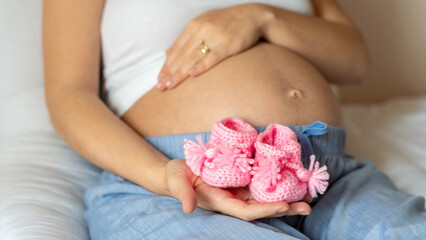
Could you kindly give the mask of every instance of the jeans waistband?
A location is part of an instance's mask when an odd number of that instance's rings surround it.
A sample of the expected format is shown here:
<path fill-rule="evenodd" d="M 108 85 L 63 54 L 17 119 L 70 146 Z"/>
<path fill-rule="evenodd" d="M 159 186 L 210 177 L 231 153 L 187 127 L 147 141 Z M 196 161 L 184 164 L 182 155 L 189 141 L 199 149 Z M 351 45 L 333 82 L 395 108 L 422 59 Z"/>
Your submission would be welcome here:
<path fill-rule="evenodd" d="M 316 122 L 310 125 L 303 125 L 287 126 L 294 131 L 295 131 L 302 146 L 302 158 L 309 157 L 310 154 L 314 154 L 318 156 L 335 155 L 343 155 L 344 153 L 346 133 L 343 128 L 336 126 L 331 126 L 321 122 Z M 204 132 L 186 133 L 162 136 L 144 137 L 148 142 L 170 159 L 185 159 L 183 146 L 185 138 L 195 141 L 196 135 L 201 135 L 203 142 L 207 143 L 211 135 L 211 131 Z M 254 126 L 258 133 L 262 132 L 269 126 Z"/>

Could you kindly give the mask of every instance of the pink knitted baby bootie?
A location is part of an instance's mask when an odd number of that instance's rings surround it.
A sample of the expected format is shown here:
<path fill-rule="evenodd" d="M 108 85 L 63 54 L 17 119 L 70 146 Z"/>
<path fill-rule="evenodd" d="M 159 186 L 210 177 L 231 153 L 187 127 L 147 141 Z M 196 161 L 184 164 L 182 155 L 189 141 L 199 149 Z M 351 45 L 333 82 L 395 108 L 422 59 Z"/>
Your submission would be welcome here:
<path fill-rule="evenodd" d="M 186 162 L 196 176 L 201 176 L 204 181 L 210 185 L 218 187 L 239 187 L 248 185 L 252 177 L 250 173 L 251 169 L 251 165 L 254 161 L 252 157 L 254 150 L 254 143 L 257 137 L 257 130 L 250 125 L 239 118 L 233 117 L 229 117 L 215 123 L 212 129 L 210 139 L 206 145 L 202 142 L 201 135 L 195 136 L 199 144 L 184 138 L 185 143 L 184 145 Z"/>
<path fill-rule="evenodd" d="M 326 166 L 319 168 L 319 163 L 315 162 L 315 169 L 313 166 L 315 159 L 314 155 L 310 156 L 311 161 L 309 170 L 304 169 L 301 159 L 301 147 L 297 140 L 296 134 L 289 128 L 279 124 L 270 124 L 267 129 L 259 134 L 255 144 L 255 161 L 252 172 L 253 177 L 249 187 L 253 196 L 257 201 L 266 202 L 284 201 L 289 203 L 303 199 L 309 186 L 309 192 L 313 198 L 317 197 L 317 192 L 323 194 L 327 187 L 329 175 L 326 171 Z"/>

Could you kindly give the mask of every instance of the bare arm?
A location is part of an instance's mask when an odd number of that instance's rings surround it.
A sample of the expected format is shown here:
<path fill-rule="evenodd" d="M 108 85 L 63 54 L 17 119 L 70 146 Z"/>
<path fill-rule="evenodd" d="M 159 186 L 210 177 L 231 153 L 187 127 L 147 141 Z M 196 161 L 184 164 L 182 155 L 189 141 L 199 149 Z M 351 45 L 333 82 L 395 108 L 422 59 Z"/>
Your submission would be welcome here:
<path fill-rule="evenodd" d="M 208 11 L 191 21 L 179 37 L 167 51 L 167 58 L 159 76 L 157 88 L 161 90 L 172 89 L 190 76 L 194 77 L 202 74 L 226 58 L 239 53 L 252 46 L 262 37 L 273 44 L 290 49 L 312 63 L 325 77 L 329 82 L 338 83 L 350 83 L 359 82 L 367 73 L 369 66 L 369 59 L 366 44 L 356 27 L 343 12 L 334 0 L 311 0 L 315 8 L 316 16 L 308 16 L 291 11 L 259 3 L 252 3 L 237 5 L 227 8 Z M 200 39 L 207 39 L 209 48 L 213 49 L 208 55 L 204 56 L 194 49 L 194 44 Z"/>
<path fill-rule="evenodd" d="M 345 14 L 334 0 L 311 0 L 315 9 L 316 17 L 307 16 L 286 10 L 267 6 L 266 11 L 270 16 L 268 21 L 263 30 L 263 37 L 270 42 L 285 47 L 294 51 L 302 56 L 316 66 L 329 81 L 335 83 L 351 83 L 356 82 L 366 75 L 369 67 L 368 51 L 365 42 L 356 27 Z"/>
<path fill-rule="evenodd" d="M 51 121 L 61 138 L 84 157 L 98 166 L 135 183 L 159 195 L 174 197 L 183 203 L 183 208 L 186 213 L 191 213 L 197 205 L 205 209 L 220 212 L 247 220 L 251 220 L 271 216 L 293 215 L 302 212 L 310 211 L 310 207 L 305 203 L 294 203 L 291 208 L 286 202 L 264 203 L 246 202 L 248 193 L 235 195 L 226 190 L 210 186 L 192 173 L 184 160 L 178 159 L 170 160 L 146 141 L 120 119 L 111 112 L 98 96 L 98 75 L 100 56 L 100 22 L 103 8 L 104 0 L 76 0 L 70 1 L 44 0 L 43 42 L 45 69 L 45 81 L 46 99 Z"/>
<path fill-rule="evenodd" d="M 99 81 L 98 75 L 100 60 L 100 22 L 103 8 L 104 0 L 78 0 L 68 1 L 44 0 L 43 45 L 45 68 L 45 81 L 46 99 L 51 121 L 59 135 L 74 149 L 87 159 L 102 168 L 136 183 L 158 194 L 166 195 L 166 185 L 165 166 L 169 159 L 153 147 L 110 111 L 98 97 Z"/>

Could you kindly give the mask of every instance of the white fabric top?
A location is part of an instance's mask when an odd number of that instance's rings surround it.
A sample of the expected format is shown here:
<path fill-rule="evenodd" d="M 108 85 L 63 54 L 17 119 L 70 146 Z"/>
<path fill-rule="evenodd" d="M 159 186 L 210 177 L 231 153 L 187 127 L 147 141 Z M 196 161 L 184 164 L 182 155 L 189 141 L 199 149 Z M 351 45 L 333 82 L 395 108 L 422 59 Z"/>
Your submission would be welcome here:
<path fill-rule="evenodd" d="M 205 12 L 213 9 L 222 8 L 255 1 L 243 0 L 212 0 L 208 1 L 194 0 L 177 1 L 159 0 L 153 1 L 131 0 L 106 0 L 101 27 L 101 32 L 105 82 L 103 92 L 105 98 L 108 105 L 118 116 L 122 116 L 136 101 L 157 84 L 157 77 L 166 59 L 165 50 L 173 44 L 175 40 L 181 33 L 188 22 Z M 309 15 L 313 15 L 313 9 L 310 0 L 266 0 L 262 3 Z"/>

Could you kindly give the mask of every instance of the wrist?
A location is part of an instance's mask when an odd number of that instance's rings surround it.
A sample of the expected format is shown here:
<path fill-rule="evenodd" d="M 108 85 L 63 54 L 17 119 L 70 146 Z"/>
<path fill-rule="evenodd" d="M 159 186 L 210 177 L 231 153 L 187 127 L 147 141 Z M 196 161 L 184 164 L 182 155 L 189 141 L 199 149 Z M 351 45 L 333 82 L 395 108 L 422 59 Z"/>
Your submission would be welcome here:
<path fill-rule="evenodd" d="M 166 163 L 162 163 L 159 167 L 159 172 L 158 172 L 160 177 L 157 188 L 158 190 L 157 194 L 162 196 L 166 196 L 175 198 L 171 191 L 169 189 L 167 178 L 167 163 L 169 162 L 164 162 Z"/>
<path fill-rule="evenodd" d="M 166 168 L 168 160 L 166 161 L 158 161 L 149 164 L 143 165 L 139 168 L 135 177 L 136 180 L 135 183 L 141 186 L 158 195 L 163 196 L 171 196 L 167 183 Z M 143 173 L 143 175 L 140 174 Z"/>
<path fill-rule="evenodd" d="M 270 28 L 271 25 L 276 21 L 277 17 L 276 12 L 275 14 L 274 8 L 265 4 L 258 3 L 249 4 L 252 6 L 254 13 L 255 17 L 257 20 L 258 28 L 260 32 L 260 37 L 267 39 L 268 32 Z"/>

